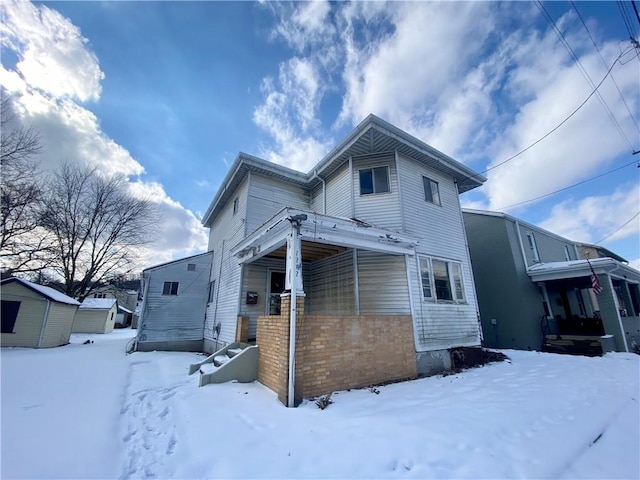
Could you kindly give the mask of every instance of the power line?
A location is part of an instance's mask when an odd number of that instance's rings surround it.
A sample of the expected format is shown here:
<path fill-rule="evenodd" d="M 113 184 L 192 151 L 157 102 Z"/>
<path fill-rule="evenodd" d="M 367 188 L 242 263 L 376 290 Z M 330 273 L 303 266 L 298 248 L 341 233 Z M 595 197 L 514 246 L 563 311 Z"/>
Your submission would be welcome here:
<path fill-rule="evenodd" d="M 544 6 L 540 0 L 536 0 L 536 5 L 540 11 L 553 28 L 563 45 L 571 55 L 583 76 L 591 86 L 592 88 L 595 86 L 591 78 L 572 48 L 566 38 Z M 614 124 L 623 138 L 627 143 L 630 149 L 633 150 L 631 143 L 601 94 L 598 91 L 597 96 L 600 102 L 607 113 L 610 119 Z"/>
<path fill-rule="evenodd" d="M 635 0 L 632 0 L 631 3 L 634 11 L 636 15 L 636 17 L 639 23 L 640 23 L 640 15 L 637 8 Z"/>
<path fill-rule="evenodd" d="M 637 163 L 635 160 L 633 161 L 621 166 L 598 175 L 584 180 L 568 186 L 540 196 L 523 201 L 503 207 L 497 208 L 497 210 L 502 210 L 527 203 L 544 198 L 569 189 L 600 178 Z"/>
<path fill-rule="evenodd" d="M 579 11 L 578 10 L 573 0 L 570 0 L 570 3 L 588 34 L 605 68 L 608 66 L 591 32 Z M 633 115 L 612 73 L 611 75 L 611 79 L 616 88 L 618 92 L 620 97 L 624 104 L 630 117 L 638 130 L 640 130 L 640 128 Z"/>
<path fill-rule="evenodd" d="M 630 38 L 634 39 L 634 34 L 630 19 L 622 1 L 618 0 L 617 3 L 619 9 L 624 23 Z"/>
<path fill-rule="evenodd" d="M 603 238 L 599 240 L 600 241 L 593 243 L 596 245 L 600 245 L 599 244 L 619 231 L 632 221 L 637 217 L 640 215 L 640 211 L 639 211 L 628 220 L 613 231 Z"/>
<path fill-rule="evenodd" d="M 630 50 L 628 49 L 623 52 L 618 56 L 600 82 L 596 85 L 594 89 L 576 109 L 557 125 L 543 136 L 517 153 L 506 159 L 474 175 L 467 177 L 463 182 L 469 179 L 488 172 L 516 158 L 530 149 L 545 139 L 553 133 L 577 113 L 597 91 L 598 89 L 610 74 L 615 64 Z"/>

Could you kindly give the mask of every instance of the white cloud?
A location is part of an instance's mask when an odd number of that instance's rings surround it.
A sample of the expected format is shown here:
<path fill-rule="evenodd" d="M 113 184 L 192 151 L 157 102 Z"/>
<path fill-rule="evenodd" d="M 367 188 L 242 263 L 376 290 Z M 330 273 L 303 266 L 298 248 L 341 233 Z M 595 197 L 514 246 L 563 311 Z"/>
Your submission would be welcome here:
<path fill-rule="evenodd" d="M 629 262 L 629 266 L 635 269 L 640 271 L 640 258 L 635 258 L 637 259 L 631 260 Z"/>
<path fill-rule="evenodd" d="M 207 244 L 206 231 L 192 212 L 168 196 L 161 184 L 145 182 L 141 177 L 145 168 L 122 146 L 116 143 L 103 132 L 98 117 L 75 101 L 98 100 L 101 92 L 100 80 L 104 77 L 95 55 L 88 47 L 88 41 L 70 21 L 47 7 L 20 2 L 0 4 L 3 20 L 0 29 L 4 48 L 14 51 L 18 58 L 14 71 L 0 66 L 0 83 L 12 97 L 12 104 L 17 120 L 40 134 L 44 150 L 40 157 L 42 168 L 53 170 L 63 162 L 73 162 L 90 165 L 106 175 L 124 175 L 132 179 L 129 184 L 133 192 L 157 203 L 159 220 L 157 241 L 140 252 L 142 264 L 146 266 L 203 251 Z"/>
<path fill-rule="evenodd" d="M 0 27 L 3 46 L 20 53 L 20 58 L 16 66 L 17 71 L 25 78 L 31 87 L 35 87 L 55 97 L 70 97 L 82 101 L 98 99 L 101 91 L 100 82 L 104 77 L 104 73 L 100 70 L 96 56 L 87 47 L 88 40 L 81 35 L 80 30 L 56 11 L 43 6 L 38 7 L 28 2 L 17 1 L 0 5 L 2 20 Z"/>
<path fill-rule="evenodd" d="M 640 185 L 629 184 L 620 187 L 613 193 L 609 195 L 591 196 L 578 200 L 567 200 L 556 205 L 551 209 L 550 216 L 538 224 L 543 228 L 573 240 L 589 243 L 597 242 L 606 237 L 606 243 L 631 237 L 637 239 L 640 232 L 640 218 L 636 218 L 623 227 L 621 226 L 637 213 L 640 205 Z"/>
<path fill-rule="evenodd" d="M 264 149 L 259 153 L 268 160 L 307 172 L 326 152 L 332 142 L 316 138 L 321 136 L 318 115 L 319 104 L 322 97 L 322 88 L 320 84 L 316 67 L 310 60 L 294 57 L 281 65 L 277 82 L 270 77 L 263 80 L 262 90 L 265 95 L 264 103 L 255 109 L 253 118 L 255 123 L 273 136 L 277 149 Z"/>

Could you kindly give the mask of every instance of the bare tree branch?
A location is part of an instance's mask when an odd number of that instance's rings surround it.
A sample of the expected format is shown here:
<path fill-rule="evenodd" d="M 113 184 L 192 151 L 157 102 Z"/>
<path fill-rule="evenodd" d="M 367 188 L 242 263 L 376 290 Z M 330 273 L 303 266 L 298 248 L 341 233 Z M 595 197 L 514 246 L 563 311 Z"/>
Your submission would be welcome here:
<path fill-rule="evenodd" d="M 128 274 L 135 259 L 137 247 L 150 243 L 153 239 L 152 234 L 156 219 L 154 204 L 148 200 L 134 197 L 128 190 L 125 178 L 121 177 L 104 178 L 95 170 L 66 164 L 62 167 L 47 189 L 45 206 L 40 222 L 55 238 L 55 258 L 51 266 L 64 280 L 66 294 L 82 301 L 100 284 L 116 274 Z"/>

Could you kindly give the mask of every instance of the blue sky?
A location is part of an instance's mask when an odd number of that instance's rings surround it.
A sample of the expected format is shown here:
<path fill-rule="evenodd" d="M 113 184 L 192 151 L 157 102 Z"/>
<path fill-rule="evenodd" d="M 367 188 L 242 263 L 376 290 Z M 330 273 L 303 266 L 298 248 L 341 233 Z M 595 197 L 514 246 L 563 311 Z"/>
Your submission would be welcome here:
<path fill-rule="evenodd" d="M 461 197 L 465 206 L 505 211 L 578 241 L 595 242 L 610 235 L 602 244 L 638 265 L 640 222 L 638 215 L 623 227 L 640 209 L 639 170 L 630 152 L 640 149 L 640 60 L 629 39 L 628 24 L 637 39 L 640 25 L 629 2 L 625 2 L 626 24 L 617 2 L 474 2 L 406 3 L 402 2 L 312 3 L 192 2 L 4 2 L 0 7 L 3 14 L 0 83 L 12 93 L 19 120 L 41 131 L 46 147 L 42 165 L 53 167 L 65 160 L 90 163 L 108 172 L 128 174 L 134 191 L 153 195 L 162 210 L 161 239 L 145 253 L 144 265 L 193 254 L 206 248 L 206 233 L 198 222 L 239 150 L 306 172 L 370 112 L 376 114 L 480 172 L 519 152 L 558 125 L 592 93 L 615 60 L 615 65 L 597 92 L 577 113 L 549 137 L 515 159 L 488 172 L 485 186 Z M 620 167 L 618 171 L 538 201 L 507 208 Z M 552 20 L 567 41 L 565 46 L 546 15 Z"/>

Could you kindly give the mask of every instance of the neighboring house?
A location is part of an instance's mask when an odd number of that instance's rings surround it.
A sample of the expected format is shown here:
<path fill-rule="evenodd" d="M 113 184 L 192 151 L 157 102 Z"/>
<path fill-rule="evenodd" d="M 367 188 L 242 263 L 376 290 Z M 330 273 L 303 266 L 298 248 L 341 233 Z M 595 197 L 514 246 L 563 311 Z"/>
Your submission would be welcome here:
<path fill-rule="evenodd" d="M 68 344 L 79 302 L 51 288 L 16 278 L 9 278 L 1 281 L 1 321 L 2 325 L 1 346 L 44 348 Z"/>
<path fill-rule="evenodd" d="M 142 351 L 163 350 L 203 351 L 204 325 L 204 314 L 209 296 L 209 286 L 213 251 L 152 267 L 142 271 L 141 286 L 143 294 L 137 337 L 137 349 Z"/>
<path fill-rule="evenodd" d="M 288 384 L 295 376 L 295 395 L 306 397 L 337 390 L 443 371 L 451 366 L 452 349 L 480 346 L 477 305 L 458 194 L 480 186 L 485 179 L 458 162 L 372 114 L 306 174 L 245 154 L 239 154 L 205 214 L 202 225 L 210 228 L 209 252 L 213 255 L 208 288 L 200 291 L 207 297 L 191 327 L 193 348 L 210 352 L 233 341 L 256 341 L 259 348 L 258 380 L 275 390 L 283 400 L 293 392 Z M 171 327 L 181 321 L 182 309 L 172 315 L 159 310 L 157 314 L 143 310 L 137 346 L 164 331 L 163 341 L 177 343 L 187 330 Z M 145 303 L 163 300 L 161 285 L 172 278 L 161 266 L 151 270 L 160 276 L 154 291 L 145 292 Z M 295 371 L 289 372 L 289 354 L 295 355 Z M 296 336 L 290 353 L 289 338 L 292 327 Z M 180 269 L 194 260 L 183 259 Z M 195 302 L 183 301 L 195 311 Z"/>
<path fill-rule="evenodd" d="M 491 347 L 536 350 L 544 349 L 555 350 L 564 343 L 568 350 L 579 351 L 593 343 L 596 349 L 602 348 L 600 338 L 604 335 L 613 336 L 612 340 L 604 340 L 604 350 L 614 349 L 620 351 L 634 350 L 634 345 L 640 345 L 640 272 L 623 263 L 624 259 L 601 247 L 572 241 L 503 213 L 463 209 L 463 213 L 475 278 L 485 345 Z M 596 273 L 602 292 L 595 294 L 592 283 L 592 271 Z"/>
<path fill-rule="evenodd" d="M 90 295 L 91 298 L 114 298 L 118 300 L 118 305 L 130 311 L 134 311 L 138 300 L 138 292 L 135 290 L 120 288 L 114 285 L 105 285 L 94 290 Z"/>
<path fill-rule="evenodd" d="M 126 308 L 121 306 L 118 303 L 115 325 L 116 328 L 124 328 L 132 325 L 133 315 L 134 312 Z"/>
<path fill-rule="evenodd" d="M 117 300 L 114 298 L 87 298 L 80 304 L 73 326 L 73 333 L 109 333 L 113 331 L 118 308 Z"/>

